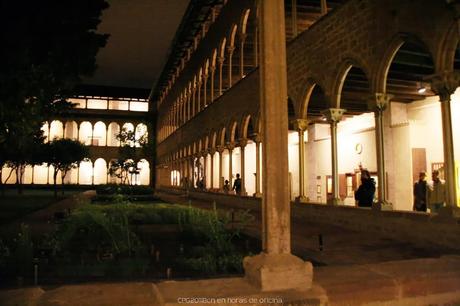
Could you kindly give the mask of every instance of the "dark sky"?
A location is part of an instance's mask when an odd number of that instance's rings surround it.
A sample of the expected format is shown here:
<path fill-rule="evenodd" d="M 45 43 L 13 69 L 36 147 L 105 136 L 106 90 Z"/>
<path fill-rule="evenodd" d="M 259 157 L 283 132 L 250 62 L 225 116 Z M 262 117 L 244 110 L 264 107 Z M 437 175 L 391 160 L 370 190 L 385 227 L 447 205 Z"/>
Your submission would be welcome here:
<path fill-rule="evenodd" d="M 100 51 L 97 58 L 98 69 L 93 77 L 85 80 L 83 83 L 99 85 L 144 88 L 151 88 L 161 72 L 166 61 L 170 46 L 175 33 L 190 0 L 107 0 L 111 7 L 104 11 L 101 24 L 99 25 L 98 32 L 111 34 L 105 48 Z"/>

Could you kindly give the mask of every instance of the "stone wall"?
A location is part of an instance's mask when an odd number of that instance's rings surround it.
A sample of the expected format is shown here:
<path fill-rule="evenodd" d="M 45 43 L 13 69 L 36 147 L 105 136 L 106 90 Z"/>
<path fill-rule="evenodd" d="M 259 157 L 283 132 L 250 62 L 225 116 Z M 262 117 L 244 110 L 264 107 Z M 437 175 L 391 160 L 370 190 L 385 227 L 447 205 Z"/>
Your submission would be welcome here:
<path fill-rule="evenodd" d="M 418 40 L 425 44 L 432 56 L 437 72 L 453 69 L 452 61 L 453 57 L 452 50 L 447 50 L 458 43 L 458 38 L 451 33 L 455 24 L 454 19 L 454 10 L 444 3 L 436 0 L 406 1 L 394 0 L 351 0 L 324 17 L 288 44 L 287 50 L 289 95 L 297 103 L 296 108 L 298 112 L 304 106 L 307 92 L 314 84 L 319 84 L 324 91 L 331 106 L 339 106 L 341 83 L 350 65 L 357 66 L 363 70 L 371 83 L 371 91 L 382 91 L 385 86 L 386 69 L 391 62 L 394 53 L 406 39 Z M 299 118 L 305 114 L 298 113 Z"/>
<path fill-rule="evenodd" d="M 460 220 L 449 217 L 444 218 L 424 213 L 396 211 L 379 211 L 363 208 L 307 203 L 292 203 L 291 217 L 308 225 L 308 222 L 320 222 L 362 232 L 372 232 L 378 235 L 405 242 L 410 241 L 416 245 L 423 246 L 436 246 L 460 250 Z M 208 202 L 216 202 L 217 207 L 226 207 L 244 209 L 250 209 L 255 212 L 260 212 L 260 198 L 244 197 L 206 192 L 193 191 L 189 193 L 190 198 Z M 172 191 L 176 194 L 185 192 L 177 189 L 164 188 L 160 191 L 167 192 Z"/>

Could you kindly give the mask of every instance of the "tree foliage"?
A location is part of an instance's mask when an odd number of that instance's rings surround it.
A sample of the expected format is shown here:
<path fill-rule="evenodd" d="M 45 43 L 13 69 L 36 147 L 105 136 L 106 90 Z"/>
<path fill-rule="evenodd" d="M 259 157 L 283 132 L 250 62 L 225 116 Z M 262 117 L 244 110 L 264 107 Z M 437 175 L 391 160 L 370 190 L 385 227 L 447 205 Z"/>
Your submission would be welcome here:
<path fill-rule="evenodd" d="M 85 159 L 89 154 L 89 149 L 82 143 L 76 140 L 66 139 L 56 139 L 51 142 L 46 144 L 44 156 L 44 160 L 49 166 L 53 166 L 53 180 L 55 192 L 55 196 L 57 196 L 57 175 L 61 172 L 62 186 L 64 186 L 64 180 L 68 172 L 72 169 L 77 168 L 79 163 Z"/>
<path fill-rule="evenodd" d="M 105 0 L 44 0 L 42 1 L 0 1 L 0 46 L 0 84 L 0 166 L 4 166 L 7 162 L 19 169 L 23 169 L 26 163 L 33 163 L 34 145 L 43 141 L 41 127 L 46 121 L 72 106 L 65 100 L 72 95 L 74 87 L 80 82 L 81 76 L 91 76 L 96 68 L 96 53 L 105 45 L 108 35 L 95 33 L 97 26 L 100 22 L 101 12 L 109 6 Z"/>
<path fill-rule="evenodd" d="M 121 145 L 119 149 L 119 158 L 110 162 L 109 173 L 110 175 L 118 178 L 122 184 L 133 184 L 132 179 L 130 177 L 139 173 L 139 169 L 137 167 L 137 162 L 149 154 L 152 145 L 148 142 L 148 130 L 142 131 L 136 135 L 136 132 L 125 128 L 124 127 L 116 137 L 120 141 Z"/>

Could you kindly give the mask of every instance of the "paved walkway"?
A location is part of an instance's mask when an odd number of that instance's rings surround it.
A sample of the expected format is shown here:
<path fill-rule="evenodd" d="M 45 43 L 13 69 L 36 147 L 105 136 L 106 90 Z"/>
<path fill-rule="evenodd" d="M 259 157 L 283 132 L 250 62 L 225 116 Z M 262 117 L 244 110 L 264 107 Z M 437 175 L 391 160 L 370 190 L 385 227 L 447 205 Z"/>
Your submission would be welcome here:
<path fill-rule="evenodd" d="M 428 248 L 423 248 L 417 247 L 409 242 L 402 242 L 389 239 L 364 232 L 357 232 L 334 225 L 322 223 L 311 223 L 305 224 L 294 218 L 291 225 L 292 230 L 291 237 L 292 250 L 294 254 L 306 260 L 312 261 L 315 266 L 332 266 L 358 264 L 367 264 L 410 259 L 440 257 L 438 256 L 453 254 L 460 254 L 460 252 L 447 249 L 442 249 L 438 247 Z M 246 228 L 245 233 L 252 237 L 260 239 L 261 235 L 261 226 L 260 213 L 253 213 L 255 221 Z M 184 196 L 161 193 L 157 196 L 168 202 L 182 204 L 189 204 L 189 199 Z M 207 209 L 212 209 L 212 202 L 191 200 L 192 206 Z M 218 206 L 218 209 L 233 209 L 228 206 Z M 322 241 L 322 250 L 320 250 L 319 235 L 321 235 Z"/>
<path fill-rule="evenodd" d="M 343 305 L 352 306 L 363 305 L 386 306 L 433 305 L 460 305 L 460 256 L 449 256 L 436 259 L 420 259 L 364 265 L 356 265 L 314 268 L 313 288 L 273 292 L 261 292 L 242 278 L 213 279 L 189 281 L 167 281 L 156 284 L 147 282 L 137 282 L 94 284 L 68 285 L 46 290 L 39 287 L 0 291 L 0 305 L 5 306 L 29 305 L 34 306 L 129 306 L 192 305 L 304 305 Z M 201 303 L 194 298 L 204 299 Z"/>

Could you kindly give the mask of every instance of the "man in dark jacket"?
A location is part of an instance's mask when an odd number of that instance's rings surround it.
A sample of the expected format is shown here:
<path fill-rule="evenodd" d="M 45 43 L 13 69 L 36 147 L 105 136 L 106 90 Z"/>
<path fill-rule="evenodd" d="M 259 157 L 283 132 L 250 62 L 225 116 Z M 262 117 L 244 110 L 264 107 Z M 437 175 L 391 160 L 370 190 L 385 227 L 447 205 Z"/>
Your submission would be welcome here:
<path fill-rule="evenodd" d="M 419 177 L 419 181 L 415 182 L 413 190 L 414 200 L 414 208 L 412 208 L 416 211 L 421 211 L 426 212 L 427 208 L 427 188 L 426 173 L 424 172 L 420 172 Z"/>
<path fill-rule="evenodd" d="M 234 184 L 232 190 L 235 190 L 235 192 L 237 195 L 241 195 L 241 181 L 240 174 L 236 174 L 236 178 L 234 182 Z"/>
<path fill-rule="evenodd" d="M 357 205 L 360 207 L 371 207 L 374 200 L 374 196 L 376 188 L 375 187 L 375 182 L 373 178 L 371 178 L 369 172 L 366 170 L 362 170 L 361 173 L 361 184 L 357 190 L 355 192 L 355 200 L 357 201 Z"/>

